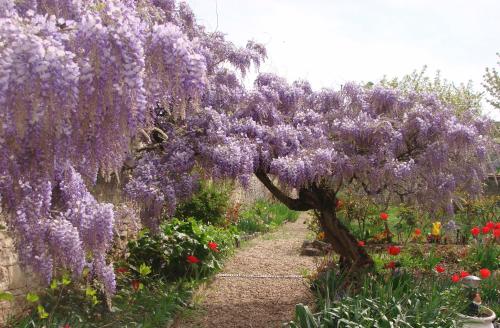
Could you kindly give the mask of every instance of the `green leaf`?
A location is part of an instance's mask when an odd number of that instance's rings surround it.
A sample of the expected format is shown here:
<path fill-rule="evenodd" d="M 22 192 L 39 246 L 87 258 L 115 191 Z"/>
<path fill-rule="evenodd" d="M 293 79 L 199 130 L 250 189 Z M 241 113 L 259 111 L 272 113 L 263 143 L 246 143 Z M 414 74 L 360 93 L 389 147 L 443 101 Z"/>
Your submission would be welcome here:
<path fill-rule="evenodd" d="M 50 289 L 55 290 L 58 286 L 58 281 L 55 279 L 53 279 L 50 285 Z"/>
<path fill-rule="evenodd" d="M 6 301 L 10 302 L 14 300 L 14 296 L 9 292 L 0 292 L 0 301 Z"/>
<path fill-rule="evenodd" d="M 91 287 L 87 287 L 85 292 L 86 294 L 86 296 L 90 296 L 91 297 L 96 295 L 96 290 Z"/>
<path fill-rule="evenodd" d="M 38 313 L 40 318 L 43 319 L 47 318 L 49 315 L 46 311 L 44 307 L 42 305 L 38 305 L 37 308 Z"/>
<path fill-rule="evenodd" d="M 26 300 L 29 302 L 34 303 L 39 301 L 39 296 L 36 294 L 32 293 L 28 293 L 26 296 Z"/>
<path fill-rule="evenodd" d="M 62 284 L 65 285 L 69 285 L 71 282 L 71 280 L 67 274 L 64 274 L 62 278 Z"/>
<path fill-rule="evenodd" d="M 145 276 L 149 275 L 152 271 L 151 272 L 151 267 L 147 265 L 144 263 L 143 263 L 140 265 L 139 272 L 141 276 Z"/>

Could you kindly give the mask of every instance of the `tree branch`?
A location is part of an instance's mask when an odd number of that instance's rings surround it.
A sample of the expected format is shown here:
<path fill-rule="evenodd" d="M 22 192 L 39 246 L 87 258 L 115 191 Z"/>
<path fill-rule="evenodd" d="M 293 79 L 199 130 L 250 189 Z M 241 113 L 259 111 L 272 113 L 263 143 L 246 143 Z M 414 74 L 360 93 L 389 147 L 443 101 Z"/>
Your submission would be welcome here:
<path fill-rule="evenodd" d="M 273 183 L 268 176 L 263 170 L 257 169 L 255 173 L 256 176 L 273 195 L 281 202 L 286 205 L 289 209 L 299 211 L 306 211 L 314 208 L 308 203 L 299 198 L 300 199 L 295 199 L 290 197 L 283 192 L 277 187 Z"/>

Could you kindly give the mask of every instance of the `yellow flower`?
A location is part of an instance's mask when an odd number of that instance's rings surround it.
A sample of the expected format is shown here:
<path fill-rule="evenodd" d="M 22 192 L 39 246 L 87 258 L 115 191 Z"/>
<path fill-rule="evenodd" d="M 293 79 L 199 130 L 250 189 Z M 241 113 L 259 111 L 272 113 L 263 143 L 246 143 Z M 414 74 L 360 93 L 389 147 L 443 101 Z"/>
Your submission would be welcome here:
<path fill-rule="evenodd" d="M 441 223 L 437 221 L 437 222 L 432 223 L 432 229 L 431 234 L 434 236 L 440 236 L 441 224 Z"/>

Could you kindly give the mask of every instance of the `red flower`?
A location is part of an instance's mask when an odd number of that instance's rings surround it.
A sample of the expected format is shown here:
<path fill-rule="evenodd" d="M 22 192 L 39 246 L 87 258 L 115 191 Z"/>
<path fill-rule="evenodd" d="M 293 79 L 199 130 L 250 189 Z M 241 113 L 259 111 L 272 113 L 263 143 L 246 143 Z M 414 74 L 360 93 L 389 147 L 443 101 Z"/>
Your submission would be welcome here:
<path fill-rule="evenodd" d="M 200 261 L 197 257 L 193 255 L 189 255 L 187 258 L 187 261 L 190 263 L 194 264 L 200 262 Z"/>
<path fill-rule="evenodd" d="M 396 268 L 396 263 L 394 261 L 390 261 L 389 263 L 385 265 L 385 268 L 394 269 Z"/>
<path fill-rule="evenodd" d="M 116 272 L 120 274 L 124 274 L 124 273 L 128 272 L 128 269 L 124 267 L 120 267 L 116 269 Z"/>
<path fill-rule="evenodd" d="M 363 241 L 358 241 L 358 246 L 362 247 L 365 246 L 365 242 Z"/>
<path fill-rule="evenodd" d="M 500 228 L 496 228 L 498 229 L 494 229 L 493 233 L 494 237 L 498 237 L 496 238 L 500 237 Z"/>
<path fill-rule="evenodd" d="M 487 226 L 483 226 L 485 227 L 482 227 L 482 234 L 488 234 L 491 229 L 491 228 Z"/>
<path fill-rule="evenodd" d="M 442 273 L 445 272 L 445 268 L 444 267 L 440 265 L 436 265 L 435 269 L 438 273 Z"/>
<path fill-rule="evenodd" d="M 394 255 L 394 256 L 399 254 L 401 250 L 400 247 L 396 246 L 389 246 L 388 248 L 388 252 L 390 255 Z"/>
<path fill-rule="evenodd" d="M 489 221 L 484 225 L 487 227 L 491 229 L 494 229 L 495 228 L 495 224 L 491 221 Z"/>
<path fill-rule="evenodd" d="M 62 327 L 65 328 L 71 328 L 69 324 L 66 324 Z"/>
<path fill-rule="evenodd" d="M 467 271 L 463 271 L 460 273 L 460 277 L 463 278 L 464 278 L 470 275 Z"/>
<path fill-rule="evenodd" d="M 480 229 L 476 226 L 477 227 L 473 227 L 471 230 L 471 234 L 475 237 L 479 235 L 480 231 Z"/>
<path fill-rule="evenodd" d="M 485 268 L 484 268 L 479 271 L 480 272 L 480 276 L 484 279 L 488 278 L 489 276 L 490 278 L 491 272 L 489 269 Z"/>
<path fill-rule="evenodd" d="M 133 280 L 131 283 L 132 286 L 135 291 L 139 290 L 140 286 L 140 281 L 138 280 Z"/>
<path fill-rule="evenodd" d="M 498 223 L 496 223 L 495 228 L 496 229 L 500 229 L 500 222 Z"/>
<path fill-rule="evenodd" d="M 414 235 L 420 236 L 421 234 L 421 229 L 417 228 L 416 228 L 414 233 L 416 234 Z"/>
<path fill-rule="evenodd" d="M 381 213 L 380 214 L 380 218 L 385 221 L 386 220 L 388 219 L 389 215 L 387 213 L 383 212 Z"/>
<path fill-rule="evenodd" d="M 208 246 L 212 251 L 216 252 L 220 252 L 220 250 L 218 248 L 218 244 L 215 242 L 210 242 L 209 241 Z"/>
<path fill-rule="evenodd" d="M 452 279 L 453 282 L 456 283 L 460 280 L 460 276 L 457 274 L 453 274 L 451 279 Z"/>

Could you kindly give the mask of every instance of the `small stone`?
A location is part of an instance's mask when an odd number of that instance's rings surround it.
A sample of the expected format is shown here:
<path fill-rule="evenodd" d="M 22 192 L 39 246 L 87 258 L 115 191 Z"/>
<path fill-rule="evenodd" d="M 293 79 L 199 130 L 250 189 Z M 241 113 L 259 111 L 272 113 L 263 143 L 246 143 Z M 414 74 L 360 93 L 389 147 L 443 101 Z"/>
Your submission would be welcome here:
<path fill-rule="evenodd" d="M 301 252 L 301 255 L 306 256 L 321 256 L 325 253 L 321 250 L 316 248 L 310 247 L 305 247 L 307 248 L 303 248 Z"/>

